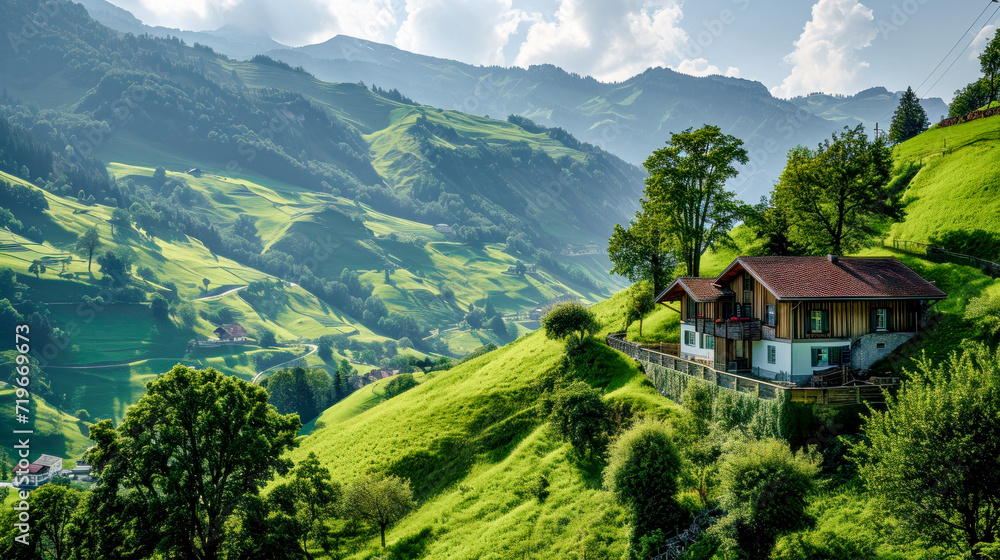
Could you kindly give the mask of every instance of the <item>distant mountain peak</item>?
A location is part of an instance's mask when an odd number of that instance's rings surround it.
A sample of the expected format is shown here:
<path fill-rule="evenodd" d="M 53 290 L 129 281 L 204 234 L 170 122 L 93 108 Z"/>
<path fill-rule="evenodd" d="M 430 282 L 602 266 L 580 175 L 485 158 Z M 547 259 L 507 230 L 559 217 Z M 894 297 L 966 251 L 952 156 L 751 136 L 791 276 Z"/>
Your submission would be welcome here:
<path fill-rule="evenodd" d="M 882 86 L 875 86 L 859 92 L 852 97 L 858 99 L 862 99 L 870 97 L 875 97 L 885 95 L 893 96 L 891 95 L 895 95 L 886 88 Z"/>

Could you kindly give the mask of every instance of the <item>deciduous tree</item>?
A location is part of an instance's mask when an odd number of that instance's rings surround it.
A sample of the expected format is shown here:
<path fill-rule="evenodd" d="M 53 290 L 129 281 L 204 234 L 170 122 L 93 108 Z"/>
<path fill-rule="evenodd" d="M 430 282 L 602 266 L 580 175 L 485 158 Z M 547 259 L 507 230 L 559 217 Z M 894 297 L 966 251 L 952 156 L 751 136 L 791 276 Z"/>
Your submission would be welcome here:
<path fill-rule="evenodd" d="M 78 253 L 88 258 L 88 273 L 91 269 L 93 255 L 102 245 L 97 227 L 89 227 L 78 239 L 75 248 Z"/>
<path fill-rule="evenodd" d="M 726 181 L 738 175 L 735 163 L 746 164 L 749 160 L 747 151 L 742 148 L 743 142 L 734 136 L 723 134 L 718 126 L 706 125 L 697 130 L 688 129 L 681 133 L 672 133 L 667 146 L 654 152 L 643 164 L 650 175 L 646 182 L 645 196 L 649 202 L 648 210 L 655 218 L 685 266 L 687 276 L 699 276 L 701 257 L 705 250 L 728 240 L 728 232 L 743 211 L 735 193 L 724 188 Z"/>
<path fill-rule="evenodd" d="M 409 481 L 392 475 L 373 474 L 353 482 L 347 489 L 344 500 L 346 512 L 353 518 L 367 523 L 380 531 L 382 548 L 385 548 L 385 533 L 388 528 L 409 513 L 414 507 L 413 495 Z"/>
<path fill-rule="evenodd" d="M 639 320 L 639 336 L 642 337 L 643 323 L 645 317 L 655 310 L 656 303 L 655 302 L 656 294 L 661 293 L 655 291 L 650 282 L 640 282 L 629 288 L 629 296 L 630 304 L 626 311 L 626 331 L 633 321 Z"/>
<path fill-rule="evenodd" d="M 787 216 L 791 241 L 816 254 L 852 252 L 868 244 L 874 235 L 888 222 L 903 217 L 903 208 L 900 202 L 902 185 L 889 185 L 892 169 L 892 154 L 882 137 L 869 141 L 862 124 L 853 129 L 846 128 L 813 150 L 800 146 L 789 151 L 787 165 L 773 194 L 773 201 L 777 208 Z"/>
<path fill-rule="evenodd" d="M 819 471 L 820 458 L 817 454 L 805 452 L 793 453 L 784 441 L 773 439 L 744 442 L 736 445 L 724 456 L 720 469 L 722 497 L 721 504 L 727 515 L 713 528 L 723 543 L 723 548 L 735 552 L 743 552 L 751 558 L 768 558 L 776 540 L 781 534 L 801 528 L 808 519 L 805 510 L 808 496 L 815 486 L 815 478 Z"/>
<path fill-rule="evenodd" d="M 608 255 L 614 266 L 610 272 L 626 277 L 633 282 L 647 280 L 651 282 L 654 293 L 658 294 L 665 289 L 674 269 L 677 265 L 677 260 L 670 248 L 671 242 L 660 221 L 655 218 L 648 209 L 651 204 L 647 201 L 641 201 L 645 209 L 636 213 L 636 218 L 625 229 L 616 223 L 608 247 Z"/>
<path fill-rule="evenodd" d="M 32 528 L 37 542 L 35 551 L 39 559 L 63 560 L 71 558 L 71 527 L 74 522 L 73 516 L 82 498 L 81 492 L 61 485 L 48 484 L 33 491 L 30 497 L 34 523 Z"/>
<path fill-rule="evenodd" d="M 590 458 L 603 453 L 607 444 L 610 428 L 610 408 L 603 400 L 600 392 L 580 380 L 554 394 L 551 400 L 550 422 L 556 433 L 571 444 L 578 454 Z"/>
<path fill-rule="evenodd" d="M 315 453 L 310 452 L 308 456 L 296 465 L 288 479 L 273 489 L 269 497 L 282 511 L 297 521 L 299 525 L 300 543 L 303 554 L 309 557 L 309 541 L 321 537 L 324 532 L 324 522 L 337 517 L 342 504 L 342 490 L 340 484 L 333 482 L 329 469 L 323 467 Z"/>
<path fill-rule="evenodd" d="M 998 78 L 1000 78 L 1000 33 L 999 31 L 987 45 L 979 58 L 989 94 L 988 105 L 997 100 Z"/>
<path fill-rule="evenodd" d="M 300 423 L 296 415 L 281 415 L 268 403 L 266 390 L 210 368 L 198 371 L 179 365 L 149 383 L 145 394 L 127 412 L 117 428 L 109 419 L 90 427 L 90 435 L 95 445 L 87 456 L 101 482 L 100 491 L 94 494 L 92 508 L 108 534 L 123 535 L 129 545 L 169 556 L 215 560 L 227 536 L 227 523 L 239 506 L 276 473 L 285 473 L 292 463 L 281 455 L 293 446 Z"/>
<path fill-rule="evenodd" d="M 587 337 L 598 330 L 599 325 L 594 314 L 582 304 L 575 302 L 566 302 L 555 305 L 541 320 L 541 325 L 545 332 L 547 338 L 559 340 L 567 339 L 579 346 Z"/>
<path fill-rule="evenodd" d="M 895 397 L 889 397 L 884 411 L 872 410 L 862 428 L 869 441 L 854 448 L 854 458 L 871 496 L 907 534 L 918 535 L 978 558 L 984 557 L 975 549 L 978 544 L 996 542 L 1000 524 L 1000 431 L 1000 353 L 977 343 L 937 366 L 926 359 L 920 360 Z"/>
<path fill-rule="evenodd" d="M 614 494 L 616 499 L 629 513 L 633 526 L 632 542 L 635 547 L 641 538 L 656 530 L 669 530 L 680 518 L 682 514 L 676 499 L 681 466 L 681 460 L 667 427 L 663 423 L 647 421 L 636 425 L 621 435 L 611 447 L 609 464 L 604 472 L 604 486 Z"/>
<path fill-rule="evenodd" d="M 46 269 L 44 263 L 40 260 L 35 259 L 29 266 L 28 271 L 36 275 L 36 279 L 41 273 L 45 273 Z"/>

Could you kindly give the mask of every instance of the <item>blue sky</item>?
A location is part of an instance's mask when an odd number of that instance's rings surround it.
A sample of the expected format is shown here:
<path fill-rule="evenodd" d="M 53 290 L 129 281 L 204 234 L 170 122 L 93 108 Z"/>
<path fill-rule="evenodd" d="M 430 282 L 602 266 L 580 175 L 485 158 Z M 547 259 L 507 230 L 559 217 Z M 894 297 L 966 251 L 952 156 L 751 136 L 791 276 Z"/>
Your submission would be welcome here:
<path fill-rule="evenodd" d="M 761 81 L 777 96 L 786 97 L 817 91 L 850 94 L 879 84 L 896 91 L 926 81 L 917 94 L 951 99 L 953 91 L 979 76 L 977 54 L 998 29 L 1000 4 L 984 0 L 864 0 L 430 0 L 110 0 L 149 24 L 195 30 L 214 29 L 230 22 L 264 31 L 280 42 L 294 46 L 320 42 L 340 33 L 394 45 L 411 51 L 478 64 L 521 65 L 549 63 L 606 81 L 622 80 L 651 66 L 664 66 L 695 75 L 718 73 Z M 931 72 L 957 42 L 958 47 L 933 76 Z M 935 86 L 931 87 L 955 58 L 955 65 Z"/>

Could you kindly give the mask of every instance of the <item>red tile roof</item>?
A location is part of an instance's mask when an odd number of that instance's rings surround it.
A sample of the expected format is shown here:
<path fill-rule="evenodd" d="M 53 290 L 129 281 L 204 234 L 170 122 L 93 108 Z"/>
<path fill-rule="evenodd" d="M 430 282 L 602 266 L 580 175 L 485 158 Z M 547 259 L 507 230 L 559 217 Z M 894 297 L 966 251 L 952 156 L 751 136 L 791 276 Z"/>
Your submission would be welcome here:
<path fill-rule="evenodd" d="M 657 297 L 656 302 L 671 301 L 679 300 L 684 291 L 695 300 L 700 302 L 715 301 L 728 295 L 732 295 L 731 292 L 725 291 L 714 285 L 715 279 L 713 278 L 689 277 L 678 277 L 666 290 Z"/>
<path fill-rule="evenodd" d="M 717 278 L 716 283 L 727 281 L 745 269 L 779 299 L 944 299 L 946 294 L 898 260 L 887 258 L 836 258 L 832 260 L 827 257 L 739 257 Z"/>

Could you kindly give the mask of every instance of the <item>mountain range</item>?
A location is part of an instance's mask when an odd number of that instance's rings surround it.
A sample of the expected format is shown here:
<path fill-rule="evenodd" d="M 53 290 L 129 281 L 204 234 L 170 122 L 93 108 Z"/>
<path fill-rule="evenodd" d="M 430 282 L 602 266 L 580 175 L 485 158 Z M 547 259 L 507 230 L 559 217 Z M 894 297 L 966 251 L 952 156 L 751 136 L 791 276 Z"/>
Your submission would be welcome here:
<path fill-rule="evenodd" d="M 262 53 L 309 72 L 329 82 L 363 83 L 396 90 L 419 103 L 476 114 L 503 118 L 511 114 L 521 115 L 548 127 L 562 127 L 584 142 L 596 145 L 636 165 L 641 165 L 653 150 L 662 147 L 672 133 L 711 123 L 744 141 L 752 159 L 730 186 L 746 201 L 755 202 L 769 191 L 783 169 L 787 151 L 798 144 L 812 146 L 844 127 L 863 123 L 867 130 L 886 129 L 901 95 L 878 87 L 851 96 L 815 95 L 787 100 L 774 98 L 763 84 L 749 80 L 719 76 L 695 77 L 664 68 L 652 68 L 619 83 L 605 83 L 545 64 L 525 68 L 475 65 L 408 52 L 392 46 L 340 34 L 320 44 L 293 48 L 275 43 L 258 31 L 224 27 L 214 31 L 192 32 L 144 26 L 130 14 L 102 0 L 83 1 L 97 20 L 122 31 L 144 32 L 160 36 L 176 36 L 190 42 L 198 42 L 238 59 Z M 947 106 L 940 98 L 921 100 L 932 122 L 947 113 Z"/>

